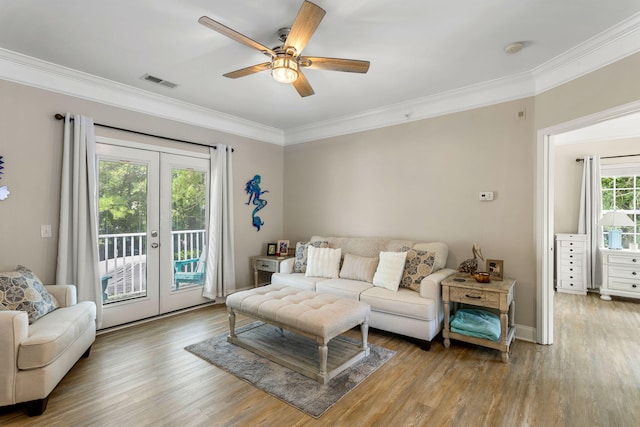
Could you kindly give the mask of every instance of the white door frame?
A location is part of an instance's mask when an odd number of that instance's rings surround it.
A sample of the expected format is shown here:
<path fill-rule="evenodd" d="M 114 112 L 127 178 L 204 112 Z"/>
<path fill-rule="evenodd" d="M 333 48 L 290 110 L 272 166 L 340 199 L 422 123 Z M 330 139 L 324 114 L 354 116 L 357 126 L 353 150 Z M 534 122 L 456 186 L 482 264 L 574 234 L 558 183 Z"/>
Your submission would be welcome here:
<path fill-rule="evenodd" d="M 554 136 L 563 133 L 586 127 L 606 120 L 640 111 L 640 100 L 606 110 L 556 125 L 538 130 L 536 140 L 537 159 L 535 188 L 536 224 L 535 230 L 536 250 L 537 301 L 536 318 L 536 341 L 540 344 L 553 344 L 553 303 L 554 293 L 553 289 L 554 229 Z"/>

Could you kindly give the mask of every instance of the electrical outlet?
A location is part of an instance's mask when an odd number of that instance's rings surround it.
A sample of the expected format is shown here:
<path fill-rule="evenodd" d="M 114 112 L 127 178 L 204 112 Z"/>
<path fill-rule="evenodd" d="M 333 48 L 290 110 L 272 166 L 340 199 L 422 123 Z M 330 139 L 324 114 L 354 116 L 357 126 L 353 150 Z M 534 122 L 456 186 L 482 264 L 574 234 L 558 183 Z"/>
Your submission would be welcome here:
<path fill-rule="evenodd" d="M 44 224 L 46 225 L 41 225 L 41 237 L 44 238 L 48 238 L 52 237 L 52 232 L 51 225 L 49 224 Z"/>
<path fill-rule="evenodd" d="M 492 201 L 494 196 L 493 192 L 480 192 L 479 195 L 479 200 L 482 201 Z"/>

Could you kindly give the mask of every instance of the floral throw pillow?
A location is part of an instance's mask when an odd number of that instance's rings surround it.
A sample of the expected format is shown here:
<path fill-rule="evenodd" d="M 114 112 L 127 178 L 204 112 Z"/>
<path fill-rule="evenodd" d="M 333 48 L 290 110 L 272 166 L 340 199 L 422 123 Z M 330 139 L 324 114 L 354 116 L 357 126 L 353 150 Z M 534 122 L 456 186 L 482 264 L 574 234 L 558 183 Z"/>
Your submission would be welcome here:
<path fill-rule="evenodd" d="M 307 262 L 308 256 L 308 247 L 311 246 L 318 248 L 328 248 L 329 246 L 328 241 L 317 241 L 313 242 L 297 242 L 296 246 L 296 250 L 294 266 L 293 273 L 306 273 Z"/>
<path fill-rule="evenodd" d="M 39 318 L 59 307 L 58 303 L 47 291 L 38 277 L 26 267 L 18 266 L 15 271 L 0 273 L 0 306 L 4 306 L 8 310 L 27 311 L 30 325 Z"/>
<path fill-rule="evenodd" d="M 408 288 L 418 292 L 420 291 L 420 284 L 423 279 L 432 273 L 435 260 L 435 252 L 429 251 L 424 251 L 412 249 L 404 246 L 400 251 L 406 251 L 407 255 L 403 275 L 400 283 L 400 287 Z"/>

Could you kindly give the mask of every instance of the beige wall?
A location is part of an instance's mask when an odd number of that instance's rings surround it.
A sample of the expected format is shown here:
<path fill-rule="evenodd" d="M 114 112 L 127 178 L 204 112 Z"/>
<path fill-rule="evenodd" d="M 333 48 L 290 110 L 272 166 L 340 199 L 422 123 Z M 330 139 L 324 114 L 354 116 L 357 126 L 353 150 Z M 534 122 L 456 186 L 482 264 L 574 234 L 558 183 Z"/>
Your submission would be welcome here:
<path fill-rule="evenodd" d="M 9 187 L 11 194 L 7 200 L 0 202 L 0 271 L 11 269 L 17 264 L 23 264 L 31 268 L 47 283 L 54 283 L 57 252 L 57 233 L 59 210 L 59 194 L 63 122 L 53 119 L 54 114 L 69 112 L 91 116 L 96 122 L 201 143 L 224 143 L 234 147 L 234 188 L 236 273 L 239 287 L 252 283 L 249 268 L 249 256 L 266 252 L 266 243 L 282 238 L 283 176 L 283 148 L 278 146 L 154 117 L 0 80 L 0 155 L 4 156 L 5 172 L 0 183 Z M 245 183 L 256 174 L 262 175 L 262 189 L 271 191 L 264 196 L 269 205 L 260 212 L 265 225 L 259 233 L 252 225 L 251 214 L 253 207 L 243 204 L 248 200 L 244 191 Z M 101 135 L 166 146 L 194 147 L 128 133 L 108 131 L 97 127 L 96 132 Z M 40 224 L 52 224 L 53 238 L 40 238 Z"/>
<path fill-rule="evenodd" d="M 517 112 L 525 110 L 532 111 L 534 99 L 530 98 L 387 128 L 286 147 L 285 152 L 285 236 L 292 241 L 306 240 L 313 234 L 347 236 L 376 236 L 405 238 L 423 241 L 443 241 L 451 248 L 447 266 L 455 268 L 463 260 L 470 257 L 472 244 L 479 243 L 486 257 L 504 260 L 506 274 L 518 280 L 516 322 L 527 325 L 535 325 L 535 264 L 533 236 L 533 211 L 534 130 L 531 118 L 517 119 Z M 480 191 L 494 191 L 495 201 L 479 202 Z"/>
<path fill-rule="evenodd" d="M 565 84 L 536 96 L 535 125 L 537 129 L 542 129 L 632 102 L 640 100 L 640 84 L 638 84 L 638 73 L 640 69 L 640 52 Z"/>
<path fill-rule="evenodd" d="M 600 157 L 633 154 L 640 154 L 640 138 L 628 138 L 622 139 L 561 145 L 555 147 L 555 169 L 554 204 L 556 208 L 554 212 L 554 234 L 561 233 L 577 233 L 583 162 L 576 162 L 576 158 L 582 158 L 586 155 L 600 155 Z M 640 163 L 640 157 L 633 158 L 607 159 L 602 160 L 602 164 L 613 163 Z"/>

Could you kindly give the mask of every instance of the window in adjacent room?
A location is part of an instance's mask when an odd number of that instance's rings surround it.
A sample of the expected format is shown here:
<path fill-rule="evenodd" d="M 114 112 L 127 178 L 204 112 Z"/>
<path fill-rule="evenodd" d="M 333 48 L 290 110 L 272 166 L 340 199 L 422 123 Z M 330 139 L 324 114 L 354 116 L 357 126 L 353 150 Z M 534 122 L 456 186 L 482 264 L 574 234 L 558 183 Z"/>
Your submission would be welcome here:
<path fill-rule="evenodd" d="M 601 169 L 602 203 L 602 214 L 615 210 L 624 212 L 632 219 L 635 225 L 627 227 L 621 227 L 622 235 L 622 248 L 628 248 L 630 243 L 640 243 L 639 232 L 640 234 L 640 164 L 616 164 L 614 165 L 603 165 Z M 608 245 L 608 233 L 604 232 L 603 236 L 606 248 Z"/>

